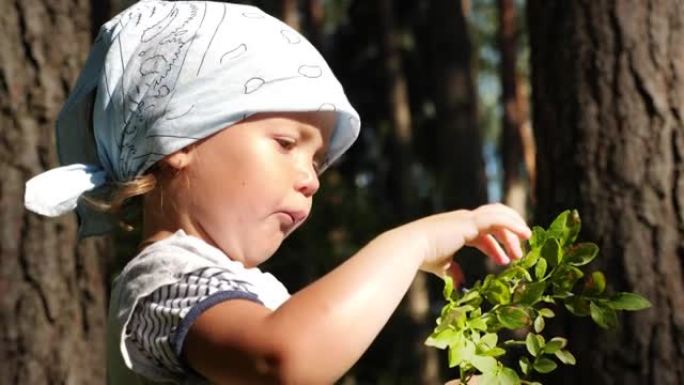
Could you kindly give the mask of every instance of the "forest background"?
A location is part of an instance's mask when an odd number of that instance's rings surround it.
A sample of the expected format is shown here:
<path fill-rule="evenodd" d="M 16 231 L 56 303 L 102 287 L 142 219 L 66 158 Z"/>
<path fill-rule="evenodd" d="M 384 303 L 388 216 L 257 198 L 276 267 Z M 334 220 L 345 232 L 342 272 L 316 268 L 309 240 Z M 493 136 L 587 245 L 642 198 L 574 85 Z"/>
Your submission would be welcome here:
<path fill-rule="evenodd" d="M 323 52 L 363 120 L 361 137 L 337 167 L 325 172 L 310 221 L 289 239 L 264 269 L 273 272 L 294 292 L 333 268 L 380 232 L 411 219 L 445 210 L 475 207 L 486 202 L 503 201 L 523 213 L 531 223 L 545 226 L 560 211 L 576 207 L 584 220 L 581 239 L 598 243 L 603 253 L 595 265 L 604 271 L 615 290 L 640 292 L 655 305 L 649 310 L 621 316 L 622 328 L 613 332 L 601 331 L 587 319 L 559 317 L 546 327 L 568 338 L 579 364 L 553 373 L 543 380 L 552 384 L 645 384 L 678 385 L 684 381 L 684 0 L 543 1 L 539 0 L 246 0 L 297 28 Z M 55 118 L 78 74 L 100 25 L 132 2 L 124 0 L 0 0 L 0 12 L 0 330 L 0 384 L 104 384 L 104 331 L 109 281 L 131 254 L 139 233 L 123 233 L 76 243 L 76 216 L 46 219 L 25 211 L 22 203 L 25 180 L 57 164 L 53 133 Z M 458 375 L 448 368 L 443 352 L 423 345 L 441 308 L 441 280 L 420 273 L 386 328 L 340 384 L 439 384 Z M 468 284 L 497 269 L 472 249 L 457 254 Z"/>

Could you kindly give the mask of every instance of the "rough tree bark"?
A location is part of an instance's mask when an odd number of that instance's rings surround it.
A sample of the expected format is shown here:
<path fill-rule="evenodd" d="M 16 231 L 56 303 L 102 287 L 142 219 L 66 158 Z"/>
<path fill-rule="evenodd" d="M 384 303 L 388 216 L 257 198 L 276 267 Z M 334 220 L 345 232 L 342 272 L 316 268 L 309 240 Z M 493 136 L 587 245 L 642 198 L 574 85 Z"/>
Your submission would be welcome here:
<path fill-rule="evenodd" d="M 537 222 L 547 224 L 551 217 L 566 208 L 578 208 L 583 219 L 583 239 L 597 242 L 601 249 L 600 265 L 616 289 L 635 291 L 649 298 L 654 308 L 622 317 L 622 328 L 614 333 L 602 332 L 588 322 L 565 320 L 565 330 L 578 357 L 578 367 L 563 371 L 552 383 L 631 384 L 675 385 L 684 383 L 684 289 L 682 265 L 684 250 L 684 0 L 641 1 L 557 1 L 529 0 L 528 19 L 532 47 L 534 124 L 538 149 Z"/>
<path fill-rule="evenodd" d="M 53 129 L 56 116 L 85 59 L 92 37 L 92 18 L 102 12 L 92 10 L 89 0 L 8 0 L 0 2 L 0 85 L 0 210 L 2 228 L 0 235 L 0 378 L 0 384 L 96 384 L 105 382 L 105 343 L 106 281 L 104 262 L 111 248 L 104 240 L 88 241 L 76 246 L 76 221 L 73 215 L 47 220 L 23 209 L 24 182 L 33 175 L 57 165 Z"/>

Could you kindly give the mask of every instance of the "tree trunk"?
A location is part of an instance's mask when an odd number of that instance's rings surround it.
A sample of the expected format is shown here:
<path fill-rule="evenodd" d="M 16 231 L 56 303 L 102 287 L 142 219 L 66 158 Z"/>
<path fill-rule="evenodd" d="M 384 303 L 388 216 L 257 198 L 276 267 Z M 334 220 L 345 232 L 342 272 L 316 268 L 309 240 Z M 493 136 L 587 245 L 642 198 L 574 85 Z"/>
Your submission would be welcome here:
<path fill-rule="evenodd" d="M 438 154 L 439 169 L 437 179 L 438 196 L 437 209 L 473 208 L 487 201 L 486 184 L 482 151 L 482 139 L 477 120 L 477 111 L 476 96 L 473 78 L 471 44 L 462 1 L 436 0 L 430 2 L 432 26 L 430 38 L 432 60 L 432 68 L 436 113 L 439 127 L 435 136 L 435 148 Z"/>
<path fill-rule="evenodd" d="M 300 21 L 298 9 L 298 0 L 282 0 L 282 20 L 291 27 L 296 30 L 300 30 Z"/>
<path fill-rule="evenodd" d="M 83 242 L 77 248 L 75 216 L 71 215 L 55 219 L 47 219 L 27 212 L 23 207 L 24 182 L 30 177 L 57 165 L 53 129 L 56 116 L 85 59 L 92 37 L 91 4 L 86 0 L 9 0 L 0 2 L 0 93 L 0 214 L 2 218 L 2 231 L 0 235 L 0 293 L 0 384 L 104 384 L 105 372 L 105 346 L 106 278 L 104 264 L 111 248 L 104 240 Z"/>
<path fill-rule="evenodd" d="M 393 4 L 393 0 L 379 0 L 379 15 L 384 67 L 388 82 L 387 89 L 388 110 L 390 114 L 392 153 L 390 177 L 393 191 L 392 198 L 395 216 L 399 222 L 405 222 L 417 215 L 418 205 L 415 184 L 411 175 L 411 169 L 414 163 L 412 147 L 413 126 L 410 108 L 408 88 L 397 38 L 399 34 L 395 25 Z M 402 310 L 406 311 L 411 324 L 407 328 L 405 343 L 410 344 L 407 351 L 412 351 L 411 360 L 412 373 L 416 373 L 416 384 L 432 385 L 440 382 L 438 351 L 424 345 L 423 341 L 430 331 L 425 326 L 430 324 L 430 298 L 425 274 L 418 274 L 412 284 L 403 303 Z"/>
<path fill-rule="evenodd" d="M 325 17 L 325 10 L 323 6 L 322 0 L 305 0 L 305 7 L 306 35 L 313 45 L 322 51 L 323 37 L 323 32 Z"/>
<path fill-rule="evenodd" d="M 498 43 L 501 55 L 500 70 L 502 89 L 502 104 L 503 108 L 501 144 L 501 155 L 504 175 L 503 182 L 503 201 L 525 217 L 528 200 L 528 192 L 531 187 L 529 176 L 533 175 L 533 162 L 525 162 L 526 155 L 534 152 L 533 144 L 531 140 L 531 128 L 528 122 L 527 111 L 527 96 L 520 85 L 520 77 L 517 70 L 517 43 L 516 8 L 514 0 L 498 0 L 499 18 Z"/>
<path fill-rule="evenodd" d="M 477 100 L 473 77 L 473 62 L 472 47 L 466 15 L 467 1 L 435 0 L 429 3 L 429 24 L 425 45 L 429 48 L 427 55 L 437 123 L 432 146 L 436 155 L 434 206 L 435 211 L 459 209 L 471 209 L 487 202 L 486 181 L 482 148 L 482 136 L 477 117 Z M 458 253 L 458 261 L 462 265 L 467 286 L 484 276 L 487 270 L 482 254 L 474 249 L 466 248 Z"/>
<path fill-rule="evenodd" d="M 598 242 L 602 256 L 597 264 L 606 271 L 609 283 L 618 291 L 636 291 L 650 299 L 654 308 L 621 316 L 622 328 L 616 332 L 603 332 L 587 321 L 565 320 L 563 325 L 578 359 L 578 366 L 561 372 L 551 383 L 566 384 L 645 384 L 676 385 L 684 383 L 684 289 L 682 265 L 684 249 L 684 2 L 680 0 L 646 1 L 558 1 L 529 0 L 528 13 L 532 52 L 534 124 L 538 149 L 537 213 L 536 222 L 546 225 L 551 217 L 567 208 L 578 208 L 583 219 L 582 239 Z"/>

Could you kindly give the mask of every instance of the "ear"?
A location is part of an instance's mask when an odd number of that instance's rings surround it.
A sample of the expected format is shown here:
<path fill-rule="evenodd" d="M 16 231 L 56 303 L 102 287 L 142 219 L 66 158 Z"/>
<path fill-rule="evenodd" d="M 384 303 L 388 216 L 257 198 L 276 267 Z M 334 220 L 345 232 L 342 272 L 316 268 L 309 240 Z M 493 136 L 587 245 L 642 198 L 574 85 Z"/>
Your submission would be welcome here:
<path fill-rule="evenodd" d="M 177 173 L 181 171 L 190 164 L 193 155 L 192 146 L 188 146 L 169 155 L 162 159 L 161 161 L 164 167 L 175 173 Z"/>

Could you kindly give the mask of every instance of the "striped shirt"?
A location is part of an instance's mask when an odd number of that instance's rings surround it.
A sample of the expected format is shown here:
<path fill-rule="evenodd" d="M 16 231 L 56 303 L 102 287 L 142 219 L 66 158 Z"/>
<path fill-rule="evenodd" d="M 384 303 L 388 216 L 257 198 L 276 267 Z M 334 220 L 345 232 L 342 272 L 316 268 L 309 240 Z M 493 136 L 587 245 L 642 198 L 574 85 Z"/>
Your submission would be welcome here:
<path fill-rule="evenodd" d="M 181 359 L 184 339 L 193 323 L 204 311 L 221 302 L 232 299 L 245 299 L 259 303 L 273 310 L 290 297 L 287 290 L 275 277 L 256 268 L 247 269 L 241 263 L 231 260 L 220 250 L 199 239 L 188 235 L 181 229 L 174 234 L 149 246 L 129 262 L 114 282 L 108 320 L 108 381 L 109 385 L 130 384 L 152 384 L 160 382 L 168 382 L 180 384 L 203 384 L 207 382 L 188 367 Z"/>

